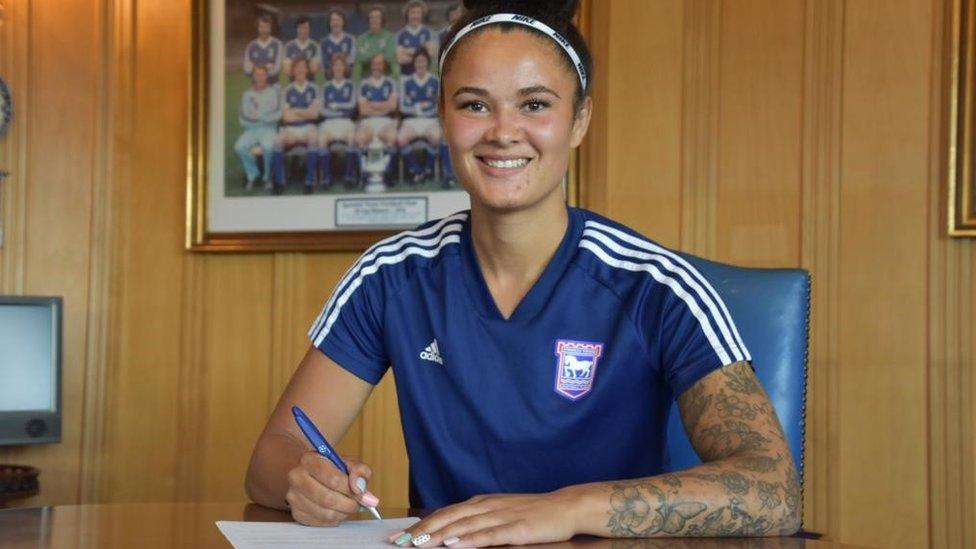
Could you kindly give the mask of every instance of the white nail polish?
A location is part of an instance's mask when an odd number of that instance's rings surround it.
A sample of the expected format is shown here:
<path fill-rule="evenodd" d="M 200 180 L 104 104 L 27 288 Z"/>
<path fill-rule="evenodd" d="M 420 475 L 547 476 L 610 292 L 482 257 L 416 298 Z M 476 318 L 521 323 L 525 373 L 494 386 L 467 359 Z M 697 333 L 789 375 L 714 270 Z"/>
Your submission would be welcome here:
<path fill-rule="evenodd" d="M 426 533 L 417 536 L 412 539 L 412 543 L 416 548 L 431 540 L 431 535 Z"/>
<path fill-rule="evenodd" d="M 358 477 L 355 482 L 356 486 L 360 489 L 360 491 L 364 492 L 366 491 L 367 483 L 366 479 L 363 477 Z"/>
<path fill-rule="evenodd" d="M 446 546 L 450 546 L 455 544 L 459 542 L 460 541 L 458 537 L 451 537 L 444 540 L 443 543 Z"/>

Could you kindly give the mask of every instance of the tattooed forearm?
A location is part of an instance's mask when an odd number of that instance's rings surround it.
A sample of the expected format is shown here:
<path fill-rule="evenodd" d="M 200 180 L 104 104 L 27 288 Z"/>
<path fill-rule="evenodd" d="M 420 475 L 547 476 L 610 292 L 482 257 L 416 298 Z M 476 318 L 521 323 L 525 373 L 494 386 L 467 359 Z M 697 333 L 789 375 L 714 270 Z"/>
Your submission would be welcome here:
<path fill-rule="evenodd" d="M 714 372 L 681 395 L 679 405 L 690 440 L 705 463 L 697 467 L 661 476 L 614 483 L 606 487 L 610 490 L 608 519 L 605 526 L 611 535 L 619 537 L 679 536 L 739 536 L 789 534 L 799 528 L 801 491 L 791 456 L 775 414 L 748 364 L 738 363 Z"/>

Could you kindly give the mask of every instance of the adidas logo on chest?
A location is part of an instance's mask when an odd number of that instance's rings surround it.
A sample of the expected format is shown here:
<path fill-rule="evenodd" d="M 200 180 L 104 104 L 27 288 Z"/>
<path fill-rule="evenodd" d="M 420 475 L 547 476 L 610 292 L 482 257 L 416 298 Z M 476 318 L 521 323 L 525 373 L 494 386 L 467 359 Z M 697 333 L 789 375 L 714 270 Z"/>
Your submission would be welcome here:
<path fill-rule="evenodd" d="M 426 347 L 423 351 L 421 351 L 419 356 L 422 360 L 434 362 L 442 366 L 443 362 L 436 337 Z"/>

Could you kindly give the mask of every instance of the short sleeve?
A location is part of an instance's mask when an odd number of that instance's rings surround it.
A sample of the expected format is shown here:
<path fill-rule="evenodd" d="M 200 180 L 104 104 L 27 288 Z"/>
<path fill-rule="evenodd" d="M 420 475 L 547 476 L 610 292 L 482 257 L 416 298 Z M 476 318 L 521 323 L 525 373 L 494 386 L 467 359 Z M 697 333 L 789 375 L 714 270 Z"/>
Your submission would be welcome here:
<path fill-rule="evenodd" d="M 723 366 L 750 358 L 738 334 L 730 314 L 719 296 L 703 277 L 694 270 L 687 271 L 681 270 L 660 281 L 667 290 L 663 303 L 659 339 L 660 358 L 666 379 L 676 398 L 706 375 Z"/>
<path fill-rule="evenodd" d="M 312 344 L 323 353 L 345 369 L 367 382 L 374 385 L 380 381 L 389 366 L 389 361 L 383 343 L 382 321 L 383 317 L 383 294 L 377 277 L 365 277 L 356 264 L 342 279 L 308 333 Z"/>

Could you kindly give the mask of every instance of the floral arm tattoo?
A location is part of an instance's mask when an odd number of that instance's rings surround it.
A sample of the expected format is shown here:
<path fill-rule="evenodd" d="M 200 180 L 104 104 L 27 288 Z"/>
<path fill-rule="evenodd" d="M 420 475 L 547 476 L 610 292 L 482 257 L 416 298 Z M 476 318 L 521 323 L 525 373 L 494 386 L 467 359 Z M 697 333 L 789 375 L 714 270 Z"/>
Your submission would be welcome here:
<path fill-rule="evenodd" d="M 704 463 L 683 471 L 647 478 L 607 483 L 609 506 L 605 528 L 614 537 L 691 536 L 747 536 L 792 534 L 799 528 L 801 517 L 801 492 L 795 467 L 781 427 L 767 397 L 747 362 L 736 362 L 710 374 L 679 396 L 678 403 L 684 425 L 692 444 Z"/>

